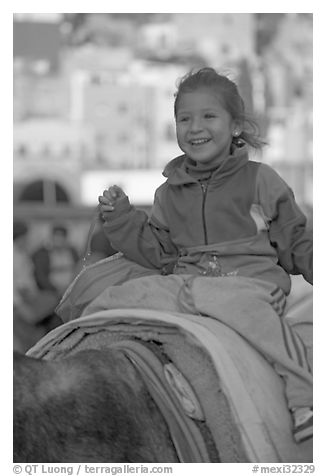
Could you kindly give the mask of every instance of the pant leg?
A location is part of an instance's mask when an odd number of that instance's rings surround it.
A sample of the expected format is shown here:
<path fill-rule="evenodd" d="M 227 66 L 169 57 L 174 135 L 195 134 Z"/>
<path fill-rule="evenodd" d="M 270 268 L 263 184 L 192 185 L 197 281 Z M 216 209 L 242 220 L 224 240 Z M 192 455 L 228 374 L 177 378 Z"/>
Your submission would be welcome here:
<path fill-rule="evenodd" d="M 79 317 L 87 312 L 87 307 L 92 305 L 93 301 L 97 299 L 105 289 L 111 286 L 117 286 L 127 281 L 143 276 L 150 276 L 159 274 L 159 270 L 146 268 L 124 257 L 121 253 L 117 253 L 116 255 L 109 257 L 84 268 L 73 281 L 64 294 L 55 311 L 57 315 L 59 315 L 63 322 L 67 322 Z"/>
<path fill-rule="evenodd" d="M 179 297 L 184 304 L 184 312 L 200 313 L 217 319 L 236 331 L 244 338 L 272 364 L 275 370 L 283 379 L 289 408 L 300 406 L 312 406 L 312 379 L 307 358 L 305 346 L 300 338 L 287 323 L 282 316 L 285 303 L 285 297 L 282 291 L 274 285 L 250 278 L 240 277 L 191 277 L 185 284 Z"/>
<path fill-rule="evenodd" d="M 150 276 L 133 279 L 123 284 L 109 287 L 84 311 L 84 315 L 105 309 L 126 308 L 145 308 L 205 315 L 215 318 L 232 328 L 244 338 L 272 364 L 279 375 L 284 379 L 289 408 L 296 406 L 312 406 L 312 379 L 306 357 L 304 345 L 291 329 L 280 315 L 284 307 L 285 299 L 283 293 L 274 286 L 254 279 L 238 277 L 224 277 L 218 278 L 176 275 L 167 276 Z"/>
<path fill-rule="evenodd" d="M 123 308 L 132 308 L 153 309 L 174 312 L 182 312 L 179 306 L 178 293 L 184 284 L 184 280 L 182 276 L 176 275 L 160 276 L 162 275 L 155 275 L 141 277 L 129 280 L 122 284 L 107 287 L 100 295 L 85 308 L 82 315 L 87 315 L 101 310 Z"/>

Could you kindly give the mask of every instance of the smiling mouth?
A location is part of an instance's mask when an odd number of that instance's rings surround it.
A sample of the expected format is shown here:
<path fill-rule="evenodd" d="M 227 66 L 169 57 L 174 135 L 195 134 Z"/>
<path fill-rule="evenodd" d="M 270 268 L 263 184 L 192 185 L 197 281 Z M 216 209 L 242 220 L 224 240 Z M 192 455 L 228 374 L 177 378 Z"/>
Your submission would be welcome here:
<path fill-rule="evenodd" d="M 189 141 L 189 143 L 193 146 L 199 146 L 207 143 L 212 139 L 204 138 L 202 139 L 194 139 Z"/>

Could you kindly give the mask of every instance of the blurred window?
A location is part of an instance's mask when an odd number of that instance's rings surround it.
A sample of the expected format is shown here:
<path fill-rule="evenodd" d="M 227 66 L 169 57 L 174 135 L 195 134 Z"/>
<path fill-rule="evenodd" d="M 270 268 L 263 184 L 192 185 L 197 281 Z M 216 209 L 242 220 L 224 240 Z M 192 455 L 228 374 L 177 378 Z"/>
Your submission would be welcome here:
<path fill-rule="evenodd" d="M 24 157 L 28 155 L 28 149 L 26 145 L 24 144 L 20 144 L 17 149 L 17 153 L 22 157 Z"/>
<path fill-rule="evenodd" d="M 102 82 L 100 75 L 97 75 L 95 74 L 91 76 L 90 80 L 91 84 L 93 84 L 100 85 Z"/>
<path fill-rule="evenodd" d="M 44 145 L 41 150 L 41 155 L 45 157 L 49 157 L 53 154 L 52 153 L 50 146 L 48 144 L 44 144 Z"/>
<path fill-rule="evenodd" d="M 56 202 L 68 202 L 70 201 L 68 196 L 66 192 L 63 187 L 62 187 L 56 183 L 54 183 L 55 186 L 55 190 Z"/>
<path fill-rule="evenodd" d="M 72 150 L 70 145 L 66 144 L 65 146 L 64 144 L 62 151 L 62 155 L 66 157 L 70 157 L 72 154 Z"/>
<path fill-rule="evenodd" d="M 129 142 L 130 139 L 128 135 L 124 133 L 120 133 L 122 134 L 119 134 L 117 138 L 118 140 L 118 142 L 120 142 L 124 143 Z"/>
<path fill-rule="evenodd" d="M 41 202 L 47 205 L 54 205 L 59 202 L 64 202 L 66 203 L 70 201 L 68 194 L 62 186 L 56 182 L 48 180 L 37 180 L 28 184 L 23 188 L 21 193 L 19 197 L 20 202 L 28 201 L 37 202 Z"/>
<path fill-rule="evenodd" d="M 118 106 L 118 112 L 121 113 L 126 113 L 128 110 L 128 106 L 124 103 L 120 103 Z"/>
<path fill-rule="evenodd" d="M 44 201 L 43 181 L 36 181 L 27 185 L 23 190 L 20 197 L 20 201 Z"/>
<path fill-rule="evenodd" d="M 230 45 L 228 44 L 222 44 L 221 47 L 221 52 L 225 55 L 230 53 Z"/>

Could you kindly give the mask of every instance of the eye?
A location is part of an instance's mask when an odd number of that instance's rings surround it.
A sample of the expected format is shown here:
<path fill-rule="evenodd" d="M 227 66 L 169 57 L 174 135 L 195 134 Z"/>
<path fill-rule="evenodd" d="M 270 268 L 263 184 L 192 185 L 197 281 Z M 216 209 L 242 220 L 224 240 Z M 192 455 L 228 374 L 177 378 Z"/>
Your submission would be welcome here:
<path fill-rule="evenodd" d="M 217 117 L 218 116 L 214 113 L 205 113 L 205 116 L 203 116 L 207 119 L 212 119 Z"/>
<path fill-rule="evenodd" d="M 179 116 L 181 117 L 177 118 L 177 122 L 186 122 L 190 119 L 189 118 L 188 116 Z"/>

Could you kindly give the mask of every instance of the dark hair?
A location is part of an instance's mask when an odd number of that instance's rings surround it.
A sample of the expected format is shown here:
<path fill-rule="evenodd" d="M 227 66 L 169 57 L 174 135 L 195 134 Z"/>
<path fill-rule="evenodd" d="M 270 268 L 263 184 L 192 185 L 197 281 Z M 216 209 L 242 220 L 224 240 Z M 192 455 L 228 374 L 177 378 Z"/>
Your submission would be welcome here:
<path fill-rule="evenodd" d="M 181 78 L 177 87 L 177 92 L 175 93 L 174 114 L 176 116 L 179 99 L 183 93 L 194 91 L 203 88 L 208 88 L 214 90 L 218 94 L 223 106 L 229 113 L 234 121 L 238 121 L 242 128 L 241 134 L 237 137 L 233 138 L 233 142 L 237 145 L 244 142 L 256 149 L 260 149 L 267 143 L 260 138 L 259 128 L 256 122 L 245 110 L 245 105 L 243 100 L 239 93 L 237 85 L 226 76 L 218 73 L 214 69 L 209 67 L 205 67 L 195 71 L 191 71 Z"/>
<path fill-rule="evenodd" d="M 56 234 L 58 233 L 62 235 L 66 236 L 68 235 L 68 231 L 66 226 L 62 224 L 54 224 L 52 227 L 52 234 Z"/>

